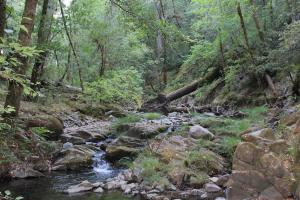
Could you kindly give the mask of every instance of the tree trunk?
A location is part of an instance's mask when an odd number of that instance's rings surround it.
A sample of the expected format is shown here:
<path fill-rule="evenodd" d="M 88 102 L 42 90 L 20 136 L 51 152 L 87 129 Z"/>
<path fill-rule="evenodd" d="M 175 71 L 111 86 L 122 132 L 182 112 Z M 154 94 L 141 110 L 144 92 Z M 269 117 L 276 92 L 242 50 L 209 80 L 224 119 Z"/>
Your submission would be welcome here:
<path fill-rule="evenodd" d="M 167 63 L 166 59 L 167 55 L 166 48 L 166 36 L 162 31 L 160 28 L 157 32 L 157 40 L 156 38 L 157 46 L 157 59 L 160 64 L 162 71 L 162 77 L 164 85 L 168 84 L 167 83 Z M 158 20 L 164 22 L 165 20 L 165 15 L 162 1 L 160 0 L 158 0 L 157 2 L 156 0 L 157 18 Z"/>
<path fill-rule="evenodd" d="M 76 64 L 78 68 L 78 72 L 80 83 L 80 85 L 83 93 L 84 90 L 84 87 L 83 82 L 81 69 L 75 48 L 71 39 L 71 36 L 68 30 L 66 20 L 64 14 L 62 2 L 63 1 L 59 0 L 60 8 L 63 22 L 66 34 L 73 53 Z"/>
<path fill-rule="evenodd" d="M 253 6 L 252 17 L 255 23 L 256 28 L 258 32 L 258 35 L 262 43 L 264 44 L 265 40 L 265 36 L 260 24 L 260 22 L 257 16 L 256 10 L 253 0 L 250 0 L 250 4 Z"/>
<path fill-rule="evenodd" d="M 31 42 L 31 37 L 34 26 L 35 16 L 38 0 L 26 0 L 21 25 L 25 27 L 27 31 L 20 29 L 18 38 L 20 45 L 25 46 L 29 46 Z M 8 93 L 6 99 L 5 104 L 5 108 L 9 107 L 14 107 L 15 111 L 10 113 L 9 116 L 17 116 L 19 112 L 21 99 L 22 98 L 23 90 L 23 86 L 14 81 L 9 81 Z M 21 76 L 26 74 L 25 73 L 28 67 L 28 58 L 17 55 L 17 57 L 20 63 L 21 63 L 17 70 L 16 69 L 16 74 L 21 75 Z"/>
<path fill-rule="evenodd" d="M 100 45 L 101 61 L 101 66 L 99 72 L 99 74 L 101 77 L 104 76 L 106 65 L 106 56 L 105 47 L 104 45 Z"/>
<path fill-rule="evenodd" d="M 237 11 L 240 19 L 240 23 L 244 36 L 245 43 L 248 50 L 252 58 L 252 55 L 249 42 L 248 36 L 245 24 L 244 19 L 241 8 L 239 1 L 237 4 Z"/>
<path fill-rule="evenodd" d="M 279 96 L 278 95 L 278 93 L 275 86 L 273 81 L 270 75 L 266 73 L 265 76 L 267 82 L 270 89 L 271 89 L 274 96 L 275 97 Z"/>
<path fill-rule="evenodd" d="M 0 37 L 2 37 L 3 38 L 5 34 L 6 20 L 6 0 L 0 0 Z"/>
<path fill-rule="evenodd" d="M 300 69 L 298 69 L 296 73 L 296 78 L 293 85 L 293 92 L 296 96 L 300 96 Z"/>
<path fill-rule="evenodd" d="M 38 58 L 36 58 L 32 72 L 31 77 L 31 86 L 32 88 L 36 88 L 36 86 L 37 82 L 41 80 L 43 70 L 46 60 L 48 53 L 47 49 L 45 47 L 49 41 L 49 37 L 51 33 L 51 24 L 53 15 L 55 10 L 54 7 L 54 1 L 50 0 L 44 0 L 43 5 L 40 23 L 39 25 L 38 34 L 37 45 L 38 49 L 43 50 L 43 51 Z"/>

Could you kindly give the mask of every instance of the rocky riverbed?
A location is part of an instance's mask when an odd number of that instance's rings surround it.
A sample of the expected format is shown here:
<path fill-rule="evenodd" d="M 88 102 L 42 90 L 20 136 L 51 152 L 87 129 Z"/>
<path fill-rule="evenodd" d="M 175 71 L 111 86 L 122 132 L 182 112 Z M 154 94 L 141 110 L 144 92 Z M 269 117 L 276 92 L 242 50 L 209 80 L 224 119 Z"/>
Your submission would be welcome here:
<path fill-rule="evenodd" d="M 25 199 L 35 200 L 40 193 L 41 187 L 33 186 L 40 182 L 46 190 L 48 195 L 42 199 L 76 199 L 78 195 L 84 195 L 79 198 L 89 200 L 94 198 L 113 199 L 139 198 L 153 200 L 182 199 L 232 200 L 247 199 L 258 199 L 271 200 L 292 199 L 298 190 L 296 169 L 298 165 L 297 157 L 300 121 L 300 112 L 296 108 L 277 115 L 275 121 L 270 117 L 270 128 L 252 126 L 245 131 L 238 133 L 242 141 L 234 139 L 234 134 L 241 130 L 236 128 L 250 119 L 234 119 L 224 116 L 217 116 L 212 113 L 204 113 L 200 115 L 194 115 L 175 112 L 164 115 L 141 113 L 128 113 L 125 118 L 117 118 L 112 115 L 108 116 L 104 119 L 96 119 L 76 112 L 62 113 L 58 116 L 49 115 L 43 116 L 35 115 L 26 120 L 26 132 L 21 139 L 34 141 L 34 148 L 39 148 L 35 155 L 31 155 L 26 161 L 8 165 L 2 165 L 2 174 L 18 179 L 40 177 L 36 179 L 17 180 L 0 186 L 1 190 L 10 189 L 19 193 L 24 193 Z M 47 137 L 46 141 L 34 132 L 33 128 L 41 125 L 53 131 Z M 33 191 L 35 187 L 39 187 L 37 194 Z M 29 193 L 24 190 L 29 185 Z M 47 181 L 52 184 L 46 186 Z M 65 181 L 57 183 L 60 179 Z M 28 130 L 33 132 L 28 135 Z"/>

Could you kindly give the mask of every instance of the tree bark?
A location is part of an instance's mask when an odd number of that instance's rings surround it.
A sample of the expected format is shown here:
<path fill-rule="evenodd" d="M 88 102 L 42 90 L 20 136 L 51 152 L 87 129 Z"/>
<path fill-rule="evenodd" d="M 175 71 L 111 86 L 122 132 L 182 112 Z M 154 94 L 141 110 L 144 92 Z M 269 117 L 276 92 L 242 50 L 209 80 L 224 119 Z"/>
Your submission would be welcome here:
<path fill-rule="evenodd" d="M 249 42 L 248 36 L 245 24 L 244 19 L 241 8 L 239 1 L 237 4 L 237 12 L 239 16 L 240 20 L 240 23 L 244 36 L 245 43 L 247 48 L 251 55 L 252 57 L 252 55 Z"/>
<path fill-rule="evenodd" d="M 257 16 L 256 10 L 253 0 L 250 0 L 250 4 L 253 6 L 252 17 L 255 23 L 256 28 L 258 32 L 258 35 L 262 43 L 264 44 L 265 40 L 265 36 L 260 24 L 260 22 Z"/>
<path fill-rule="evenodd" d="M 68 30 L 66 20 L 64 14 L 62 2 L 63 1 L 59 0 L 60 8 L 63 22 L 66 34 L 73 53 L 76 64 L 78 68 L 78 72 L 80 83 L 80 85 L 83 93 L 84 89 L 84 87 L 83 82 L 81 69 L 78 58 L 77 53 L 76 53 L 74 45 L 71 39 L 71 36 Z"/>
<path fill-rule="evenodd" d="M 25 27 L 27 31 L 20 29 L 18 38 L 20 45 L 25 46 L 29 46 L 31 42 L 31 36 L 33 31 L 35 18 L 36 9 L 38 1 L 39 0 L 26 0 L 21 25 Z M 17 116 L 19 112 L 21 99 L 22 98 L 23 90 L 23 86 L 12 80 L 13 81 L 9 81 L 8 93 L 6 99 L 5 104 L 5 108 L 9 107 L 14 107 L 15 111 L 7 115 L 10 116 Z M 21 76 L 25 75 L 25 73 L 28 67 L 28 58 L 20 56 L 21 55 L 16 55 L 18 59 L 21 64 L 20 65 L 16 71 L 16 74 Z"/>
<path fill-rule="evenodd" d="M 0 0 L 0 37 L 2 37 L 3 38 L 5 34 L 6 20 L 6 0 Z"/>
<path fill-rule="evenodd" d="M 55 9 L 54 8 L 54 1 L 52 0 L 44 0 L 43 5 L 40 23 L 39 25 L 38 34 L 37 45 L 38 49 L 43 50 L 43 51 L 38 58 L 36 58 L 32 72 L 31 77 L 31 86 L 33 89 L 37 87 L 36 86 L 37 82 L 41 79 L 43 73 L 43 69 L 45 64 L 48 53 L 47 49 L 45 47 L 49 41 L 49 37 L 51 33 L 51 24 Z"/>
<path fill-rule="evenodd" d="M 166 44 L 166 36 L 160 28 L 159 28 L 157 32 L 157 36 L 156 40 L 157 46 L 157 59 L 160 64 L 162 71 L 162 77 L 164 85 L 168 84 L 167 83 L 167 62 L 166 57 L 167 59 Z M 155 2 L 155 3 L 157 11 L 157 19 L 164 22 L 166 20 L 164 10 L 163 4 L 161 0 L 159 0 Z"/>

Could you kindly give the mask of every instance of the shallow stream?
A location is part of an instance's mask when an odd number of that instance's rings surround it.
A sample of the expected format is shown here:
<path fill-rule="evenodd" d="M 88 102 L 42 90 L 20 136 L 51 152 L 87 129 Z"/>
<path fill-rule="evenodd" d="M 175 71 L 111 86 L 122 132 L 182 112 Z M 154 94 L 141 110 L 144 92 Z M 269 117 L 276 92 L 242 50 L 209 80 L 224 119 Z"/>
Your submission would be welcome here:
<path fill-rule="evenodd" d="M 11 182 L 0 183 L 0 191 L 4 191 L 7 190 L 11 191 L 14 196 L 20 196 L 24 197 L 24 200 L 132 200 L 133 198 L 123 196 L 121 193 L 117 192 L 98 194 L 92 192 L 88 193 L 78 194 L 74 195 L 70 195 L 63 193 L 63 190 L 67 189 L 69 186 L 78 184 L 83 181 L 87 180 L 91 182 L 96 182 L 103 181 L 108 178 L 116 176 L 120 171 L 120 169 L 113 169 L 103 158 L 105 152 L 100 152 L 94 156 L 94 161 L 93 168 L 85 171 L 75 172 L 55 172 L 47 173 L 45 177 L 32 179 L 24 179 L 9 181 Z"/>

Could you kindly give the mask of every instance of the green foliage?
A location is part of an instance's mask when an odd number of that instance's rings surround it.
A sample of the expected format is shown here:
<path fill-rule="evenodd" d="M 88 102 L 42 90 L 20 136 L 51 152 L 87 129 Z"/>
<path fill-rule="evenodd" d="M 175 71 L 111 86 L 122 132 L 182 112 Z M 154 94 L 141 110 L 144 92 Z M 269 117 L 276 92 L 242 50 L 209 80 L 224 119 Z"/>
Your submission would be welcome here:
<path fill-rule="evenodd" d="M 222 155 L 223 155 L 231 161 L 233 157 L 233 155 L 237 146 L 241 141 L 242 140 L 238 137 L 232 137 L 228 136 L 224 138 L 223 139 L 221 143 L 222 153 L 221 151 Z"/>
<path fill-rule="evenodd" d="M 160 113 L 146 113 L 142 115 L 144 116 L 143 117 L 146 119 L 151 120 L 158 119 L 162 116 L 161 115 Z"/>
<path fill-rule="evenodd" d="M 113 122 L 112 127 L 112 128 L 116 130 L 123 125 L 126 125 L 132 123 L 138 122 L 142 119 L 140 115 L 138 114 L 129 114 L 125 117 L 119 118 L 115 121 Z"/>
<path fill-rule="evenodd" d="M 201 150 L 195 150 L 190 152 L 185 162 L 188 168 L 189 168 L 193 171 L 200 172 L 205 172 L 209 174 L 212 174 L 219 170 L 220 170 L 220 161 L 221 163 L 219 156 L 214 153 L 211 151 L 203 149 L 199 149 Z"/>
<path fill-rule="evenodd" d="M 247 117 L 240 119 L 229 118 L 217 117 L 210 117 L 204 116 L 196 117 L 195 120 L 203 126 L 208 127 L 213 132 L 220 135 L 224 135 L 228 134 L 233 136 L 237 136 L 248 129 L 252 126 L 263 126 L 264 122 L 264 115 L 267 111 L 267 108 L 264 106 L 260 106 L 258 107 L 248 108 L 242 109 L 242 113 L 243 111 Z"/>
<path fill-rule="evenodd" d="M 47 128 L 43 127 L 35 127 L 31 128 L 31 131 L 35 134 L 43 138 L 47 138 L 48 135 L 51 134 L 51 130 L 50 132 Z"/>
<path fill-rule="evenodd" d="M 98 79 L 99 80 L 88 84 L 86 90 L 86 94 L 87 98 L 91 101 L 95 101 L 101 103 L 113 103 L 121 105 L 130 105 L 139 107 L 141 104 L 141 100 L 143 92 L 142 86 L 143 82 L 140 73 L 136 70 L 132 68 L 127 69 L 119 70 L 110 72 L 106 77 Z"/>
<path fill-rule="evenodd" d="M 159 183 L 160 181 L 163 185 L 166 182 L 164 177 L 166 176 L 167 165 L 160 161 L 159 158 L 155 157 L 155 156 L 148 152 L 145 152 L 139 155 L 139 156 L 135 161 L 133 167 L 138 168 L 136 169 L 141 169 L 141 176 L 148 184 L 152 185 L 155 183 Z"/>

